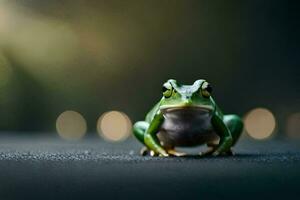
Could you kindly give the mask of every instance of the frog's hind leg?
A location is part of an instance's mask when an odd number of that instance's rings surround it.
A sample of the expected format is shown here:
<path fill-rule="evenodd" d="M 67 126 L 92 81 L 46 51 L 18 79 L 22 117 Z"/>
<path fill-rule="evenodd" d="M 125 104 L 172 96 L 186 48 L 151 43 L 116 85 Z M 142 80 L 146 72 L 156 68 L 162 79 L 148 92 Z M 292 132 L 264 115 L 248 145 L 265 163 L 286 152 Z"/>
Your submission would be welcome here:
<path fill-rule="evenodd" d="M 243 123 L 240 117 L 236 115 L 232 114 L 228 115 L 225 115 L 223 118 L 224 123 L 225 123 L 229 130 L 230 130 L 231 134 L 233 140 L 232 147 L 235 145 L 239 138 L 243 130 Z M 231 148 L 229 151 L 224 153 L 226 155 L 234 155 L 234 154 Z"/>
<path fill-rule="evenodd" d="M 135 123 L 133 127 L 133 133 L 136 138 L 142 143 L 144 144 L 144 136 L 146 131 L 149 126 L 149 123 L 148 123 L 144 121 L 139 121 Z"/>
<path fill-rule="evenodd" d="M 238 140 L 243 130 L 243 123 L 240 117 L 236 115 L 232 114 L 228 115 L 223 116 L 223 120 L 226 125 L 230 131 L 233 139 L 233 143 L 232 146 L 234 146 Z M 218 142 L 216 141 L 211 141 L 207 143 L 207 145 L 209 149 L 205 152 L 200 155 L 204 156 L 206 155 L 210 155 L 214 152 L 218 145 Z M 222 153 L 225 155 L 233 155 L 233 153 L 231 149 L 227 152 Z"/>
<path fill-rule="evenodd" d="M 149 123 L 148 123 L 144 121 L 139 121 L 135 123 L 133 127 L 133 133 L 136 138 L 144 145 L 145 145 L 144 140 L 144 136 L 147 129 L 149 127 Z M 150 152 L 146 146 L 144 147 L 140 150 L 140 154 L 143 155 L 151 154 L 150 153 Z"/>
<path fill-rule="evenodd" d="M 225 115 L 223 118 L 224 123 L 226 124 L 231 133 L 233 139 L 233 143 L 232 146 L 234 146 L 238 140 L 243 130 L 243 122 L 239 116 L 232 114 L 230 115 Z"/>
<path fill-rule="evenodd" d="M 204 152 L 200 152 L 200 156 L 203 156 L 212 155 L 213 151 L 214 153 L 215 151 L 216 150 L 218 146 L 218 142 L 216 141 L 213 141 L 209 142 L 206 144 L 208 148 L 209 149 Z M 221 155 L 231 156 L 234 155 L 234 154 L 231 149 L 229 151 L 225 152 L 224 151 Z"/>

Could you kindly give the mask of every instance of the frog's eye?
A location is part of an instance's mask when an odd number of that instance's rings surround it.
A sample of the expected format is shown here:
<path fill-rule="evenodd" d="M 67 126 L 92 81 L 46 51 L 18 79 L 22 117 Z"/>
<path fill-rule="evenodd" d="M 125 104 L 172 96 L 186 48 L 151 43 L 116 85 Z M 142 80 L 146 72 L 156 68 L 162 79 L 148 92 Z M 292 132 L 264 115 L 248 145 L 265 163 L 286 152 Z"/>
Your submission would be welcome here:
<path fill-rule="evenodd" d="M 162 90 L 164 97 L 168 98 L 172 95 L 173 89 L 172 85 L 169 83 L 165 83 L 162 88 Z"/>
<path fill-rule="evenodd" d="M 211 93 L 212 93 L 212 89 L 211 85 L 207 82 L 204 82 L 201 87 L 201 92 L 202 96 L 206 97 L 206 98 L 210 97 Z"/>

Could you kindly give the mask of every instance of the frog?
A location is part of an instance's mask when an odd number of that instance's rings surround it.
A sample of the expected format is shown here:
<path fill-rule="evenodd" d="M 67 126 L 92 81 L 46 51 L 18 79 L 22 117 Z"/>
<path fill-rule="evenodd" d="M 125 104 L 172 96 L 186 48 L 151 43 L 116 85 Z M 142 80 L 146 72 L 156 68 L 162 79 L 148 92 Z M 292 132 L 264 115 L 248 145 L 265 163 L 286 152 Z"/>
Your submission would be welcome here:
<path fill-rule="evenodd" d="M 133 128 L 133 134 L 137 139 L 144 146 L 141 151 L 141 155 L 146 155 L 166 157 L 173 156 L 187 156 L 188 154 L 184 152 L 179 152 L 176 148 L 185 147 L 195 147 L 203 145 L 207 146 L 206 151 L 200 152 L 196 155 L 204 156 L 208 155 L 212 156 L 233 155 L 232 147 L 236 144 L 243 130 L 244 125 L 242 120 L 237 114 L 224 114 L 216 103 L 212 95 L 212 87 L 210 83 L 204 79 L 198 79 L 191 85 L 185 85 L 180 83 L 174 79 L 169 79 L 162 85 L 162 97 L 146 115 L 145 120 L 134 123 Z"/>

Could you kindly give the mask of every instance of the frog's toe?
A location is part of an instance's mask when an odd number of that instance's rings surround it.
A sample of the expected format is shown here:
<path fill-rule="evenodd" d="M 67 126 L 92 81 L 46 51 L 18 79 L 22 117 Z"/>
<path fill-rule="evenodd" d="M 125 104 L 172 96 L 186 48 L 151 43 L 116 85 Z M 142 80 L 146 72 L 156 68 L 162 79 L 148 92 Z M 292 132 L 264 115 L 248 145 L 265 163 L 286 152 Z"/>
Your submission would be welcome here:
<path fill-rule="evenodd" d="M 228 156 L 234 156 L 234 151 L 233 153 L 232 149 L 231 149 L 226 152 L 221 153 L 221 155 Z"/>
<path fill-rule="evenodd" d="M 232 149 L 229 150 L 225 152 L 222 152 L 216 151 L 216 149 L 212 147 L 210 147 L 207 151 L 203 152 L 200 152 L 199 154 L 201 157 L 208 156 L 232 156 L 234 155 L 234 151 L 233 153 Z"/>
<path fill-rule="evenodd" d="M 150 152 L 150 156 L 152 157 L 156 157 L 160 155 L 159 154 L 152 150 L 148 151 Z"/>
<path fill-rule="evenodd" d="M 233 156 L 234 154 L 234 153 L 231 149 L 225 152 L 214 151 L 212 154 L 214 156 Z"/>
<path fill-rule="evenodd" d="M 218 155 L 223 156 L 233 156 L 234 155 L 234 151 L 233 153 L 232 149 L 228 149 L 230 150 L 223 152 L 219 152 Z"/>
<path fill-rule="evenodd" d="M 162 157 L 169 157 L 171 155 L 167 154 L 160 154 L 157 156 Z"/>
<path fill-rule="evenodd" d="M 154 157 L 159 157 L 157 156 L 163 157 L 167 157 L 170 155 L 168 154 L 161 154 L 154 152 L 156 151 L 150 150 L 146 147 L 143 147 L 140 151 L 140 155 L 145 156 L 151 155 L 149 156 Z"/>
<path fill-rule="evenodd" d="M 150 154 L 150 152 L 147 147 L 143 147 L 140 151 L 140 155 L 145 156 Z"/>

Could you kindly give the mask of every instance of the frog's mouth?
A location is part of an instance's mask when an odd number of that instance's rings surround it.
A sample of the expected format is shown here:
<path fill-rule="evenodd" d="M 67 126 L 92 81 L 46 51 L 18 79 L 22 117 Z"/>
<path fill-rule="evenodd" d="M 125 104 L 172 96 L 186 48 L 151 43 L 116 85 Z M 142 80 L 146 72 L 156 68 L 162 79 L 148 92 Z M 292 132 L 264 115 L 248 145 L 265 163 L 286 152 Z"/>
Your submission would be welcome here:
<path fill-rule="evenodd" d="M 211 113 L 213 110 L 214 109 L 210 106 L 203 105 L 199 106 L 171 106 L 161 107 L 162 114 L 163 113 L 167 113 L 179 111 L 184 111 L 182 112 L 189 111 L 201 113 Z"/>

